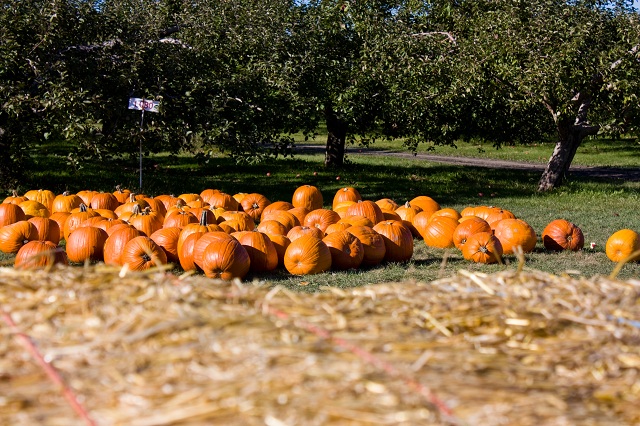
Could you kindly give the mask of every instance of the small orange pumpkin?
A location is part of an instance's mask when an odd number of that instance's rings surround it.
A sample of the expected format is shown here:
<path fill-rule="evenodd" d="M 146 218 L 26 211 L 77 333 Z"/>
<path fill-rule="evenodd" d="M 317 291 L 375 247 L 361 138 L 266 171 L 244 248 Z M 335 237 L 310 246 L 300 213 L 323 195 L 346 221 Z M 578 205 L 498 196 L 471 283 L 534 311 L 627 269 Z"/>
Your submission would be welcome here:
<path fill-rule="evenodd" d="M 477 263 L 483 263 L 487 264 L 500 262 L 502 264 L 502 256 L 503 250 L 500 242 L 492 233 L 486 232 L 479 232 L 469 237 L 466 242 L 462 247 L 462 252 L 463 256 L 466 260 L 470 260 Z"/>

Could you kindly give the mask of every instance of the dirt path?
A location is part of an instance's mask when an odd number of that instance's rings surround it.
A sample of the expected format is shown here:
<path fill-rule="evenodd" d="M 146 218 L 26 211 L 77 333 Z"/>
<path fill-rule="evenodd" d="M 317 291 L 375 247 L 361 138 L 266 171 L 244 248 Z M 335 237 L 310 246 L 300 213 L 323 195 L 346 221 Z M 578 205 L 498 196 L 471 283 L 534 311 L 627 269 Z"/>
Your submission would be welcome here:
<path fill-rule="evenodd" d="M 529 171 L 543 173 L 546 164 L 467 157 L 460 157 L 421 153 L 414 154 L 410 152 L 404 151 L 377 150 L 370 148 L 354 147 L 356 148 L 347 148 L 346 153 L 349 155 L 365 155 L 392 156 L 409 160 L 427 161 L 431 162 L 464 166 L 478 167 L 500 169 L 507 169 Z M 570 171 L 572 175 L 595 178 L 612 179 L 619 179 L 629 181 L 640 181 L 640 168 L 600 167 L 596 167 L 572 165 Z M 296 145 L 295 151 L 299 153 L 323 153 L 326 147 L 319 145 Z"/>

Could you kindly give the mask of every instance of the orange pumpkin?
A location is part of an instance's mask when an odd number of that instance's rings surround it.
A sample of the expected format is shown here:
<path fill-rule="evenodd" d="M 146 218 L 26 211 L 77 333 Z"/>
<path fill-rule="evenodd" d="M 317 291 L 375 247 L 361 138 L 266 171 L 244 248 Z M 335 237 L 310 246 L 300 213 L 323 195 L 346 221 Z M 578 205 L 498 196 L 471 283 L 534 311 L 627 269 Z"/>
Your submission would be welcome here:
<path fill-rule="evenodd" d="M 38 233 L 38 240 L 47 241 L 54 243 L 57 247 L 61 239 L 61 232 L 58 223 L 54 220 L 49 218 L 37 217 L 31 217 L 28 221 L 32 223 L 36 226 Z"/>
<path fill-rule="evenodd" d="M 187 225 L 193 223 L 198 223 L 198 218 L 194 214 L 187 210 L 175 210 L 168 213 L 163 222 L 163 227 L 175 227 L 182 228 Z"/>
<path fill-rule="evenodd" d="M 275 246 L 267 235 L 267 234 L 257 231 L 245 231 L 236 239 L 245 247 L 250 259 L 250 271 L 255 272 L 266 272 L 274 270 L 278 265 L 278 255 Z"/>
<path fill-rule="evenodd" d="M 462 247 L 462 254 L 465 259 L 478 263 L 484 263 L 488 264 L 493 263 L 502 262 L 502 256 L 503 250 L 500 242 L 492 233 L 486 232 L 479 232 L 469 237 L 466 242 Z"/>
<path fill-rule="evenodd" d="M 457 220 L 446 216 L 436 216 L 430 222 L 426 217 L 428 213 L 424 211 L 414 217 L 414 225 L 418 230 L 422 236 L 426 245 L 430 247 L 441 248 L 449 248 L 454 247 L 453 234 L 459 223 Z M 426 225 L 423 225 L 423 221 L 419 219 L 424 217 L 427 221 Z"/>
<path fill-rule="evenodd" d="M 38 201 L 46 207 L 50 211 L 52 210 L 53 202 L 55 198 L 55 194 L 49 190 L 45 190 L 40 189 L 36 190 L 31 190 L 26 192 L 23 196 L 31 200 Z"/>
<path fill-rule="evenodd" d="M 126 244 L 132 239 L 141 235 L 139 231 L 133 227 L 128 225 L 125 225 L 120 228 L 115 230 L 109 235 L 105 241 L 103 249 L 103 254 L 104 262 L 109 265 L 122 266 L 121 258 L 122 252 Z"/>
<path fill-rule="evenodd" d="M 26 216 L 23 210 L 19 206 L 18 204 L 8 203 L 0 203 L 0 228 L 21 221 L 27 220 Z"/>
<path fill-rule="evenodd" d="M 33 217 L 50 217 L 50 212 L 48 208 L 40 202 L 33 200 L 28 200 L 19 204 L 19 206 L 24 212 L 27 219 Z"/>
<path fill-rule="evenodd" d="M 352 187 L 343 187 L 336 192 L 334 196 L 332 204 L 332 208 L 335 210 L 336 206 L 341 203 L 347 201 L 358 202 L 356 201 L 363 200 L 359 192 L 356 188 Z"/>
<path fill-rule="evenodd" d="M 411 259 L 414 250 L 413 237 L 410 230 L 400 221 L 382 221 L 374 226 L 373 230 L 379 233 L 383 238 L 385 245 L 385 260 L 389 262 L 405 262 Z"/>
<path fill-rule="evenodd" d="M 264 233 L 270 235 L 286 235 L 289 230 L 286 226 L 279 222 L 275 220 L 262 220 L 258 225 L 256 230 Z"/>
<path fill-rule="evenodd" d="M 471 235 L 481 232 L 492 232 L 490 225 L 485 220 L 475 216 L 467 216 L 468 218 L 458 224 L 454 231 L 452 238 L 456 248 L 461 249 Z"/>
<path fill-rule="evenodd" d="M 111 193 L 100 192 L 94 195 L 90 203 L 90 207 L 94 209 L 104 209 L 114 211 L 121 204 L 116 197 L 116 196 Z"/>
<path fill-rule="evenodd" d="M 104 257 L 103 251 L 108 235 L 103 229 L 95 227 L 79 227 L 70 233 L 67 239 L 66 247 L 67 257 L 70 262 L 83 263 L 86 261 L 102 261 Z"/>
<path fill-rule="evenodd" d="M 310 185 L 304 185 L 297 188 L 294 192 L 292 198 L 292 205 L 297 208 L 298 207 L 305 207 L 308 211 L 312 211 L 323 207 L 323 197 L 321 191 L 317 187 Z"/>
<path fill-rule="evenodd" d="M 181 229 L 177 227 L 171 227 L 167 228 L 162 228 L 154 232 L 150 237 L 153 241 L 165 251 L 167 261 L 175 264 L 179 263 L 178 250 L 178 240 L 181 233 Z"/>
<path fill-rule="evenodd" d="M 278 266 L 284 267 L 284 256 L 287 248 L 291 242 L 285 235 L 271 234 L 266 234 L 269 238 L 274 246 L 276 250 L 278 258 Z"/>
<path fill-rule="evenodd" d="M 426 212 L 429 216 L 437 211 L 441 208 L 438 202 L 428 196 L 422 195 L 416 197 L 409 201 L 410 206 L 415 206 L 419 207 L 422 211 Z"/>
<path fill-rule="evenodd" d="M 537 242 L 536 234 L 533 228 L 526 222 L 520 219 L 504 219 L 495 223 L 494 234 L 500 241 L 503 249 L 503 254 L 513 254 L 516 247 L 521 247 L 524 253 L 529 253 L 533 251 Z"/>
<path fill-rule="evenodd" d="M 234 211 L 239 209 L 239 204 L 237 200 L 231 195 L 226 193 L 221 192 L 217 192 L 210 195 L 205 198 L 203 196 L 203 200 L 210 204 L 210 208 L 222 208 L 228 211 Z"/>
<path fill-rule="evenodd" d="M 361 200 L 352 205 L 348 207 L 345 216 L 345 218 L 353 216 L 363 216 L 369 219 L 374 225 L 384 220 L 384 216 L 379 206 L 374 202 L 370 200 Z"/>
<path fill-rule="evenodd" d="M 577 251 L 582 249 L 584 245 L 584 236 L 581 229 L 576 225 L 564 219 L 556 219 L 547 224 L 542 233 L 542 239 L 544 247 L 548 250 L 555 251 L 569 250 L 573 251 Z"/>
<path fill-rule="evenodd" d="M 251 262 L 250 256 L 244 246 L 237 240 L 233 239 L 223 239 L 214 241 L 207 246 L 202 256 L 202 269 L 207 277 L 223 279 L 221 280 L 243 279 L 250 270 Z"/>
<path fill-rule="evenodd" d="M 157 212 L 152 210 L 148 207 L 138 213 L 137 208 L 127 221 L 147 237 L 163 227 L 164 217 Z"/>
<path fill-rule="evenodd" d="M 386 252 L 386 246 L 383 237 L 371 227 L 365 226 L 351 226 L 345 230 L 355 236 L 356 236 L 363 245 L 364 253 L 363 259 L 361 265 L 364 266 L 374 266 L 379 264 L 384 260 Z"/>
<path fill-rule="evenodd" d="M 120 260 L 123 266 L 126 266 L 130 269 L 136 271 L 143 271 L 167 263 L 167 258 L 164 250 L 149 237 L 141 235 L 132 239 L 124 246 Z"/>
<path fill-rule="evenodd" d="M 331 267 L 335 270 L 345 270 L 358 268 L 361 264 L 364 257 L 364 247 L 358 238 L 345 230 L 341 230 L 328 235 L 322 240 L 327 246 L 331 254 Z"/>
<path fill-rule="evenodd" d="M 288 272 L 294 275 L 300 275 L 315 274 L 327 271 L 331 268 L 332 255 L 329 249 L 325 243 L 320 239 L 312 235 L 304 235 L 297 239 L 292 241 L 286 250 L 284 258 L 284 265 Z"/>
<path fill-rule="evenodd" d="M 627 259 L 631 261 L 640 260 L 640 234 L 634 230 L 628 229 L 623 229 L 615 232 L 608 238 L 605 247 L 605 253 L 609 259 L 615 262 L 619 262 Z"/>
<path fill-rule="evenodd" d="M 310 227 L 315 227 L 320 229 L 324 233 L 327 227 L 332 224 L 336 223 L 341 220 L 340 216 L 332 210 L 324 209 L 317 209 L 310 212 L 305 216 L 305 220 L 303 226 Z"/>
<path fill-rule="evenodd" d="M 265 216 L 269 213 L 275 211 L 287 211 L 294 208 L 293 204 L 289 202 L 285 201 L 275 201 L 265 207 L 262 212 L 260 220 L 264 220 Z"/>
<path fill-rule="evenodd" d="M 325 235 L 321 229 L 314 227 L 300 226 L 296 226 L 289 231 L 286 236 L 293 242 L 294 241 L 302 236 L 311 235 L 321 240 Z"/>
<path fill-rule="evenodd" d="M 240 203 L 244 212 L 246 212 L 255 222 L 259 221 L 262 213 L 265 208 L 271 203 L 269 199 L 265 196 L 261 194 L 255 193 L 250 193 L 245 196 Z"/>
<path fill-rule="evenodd" d="M 118 185 L 113 193 L 113 194 L 116 198 L 120 204 L 124 204 L 128 202 L 130 198 L 131 191 L 127 189 L 122 188 Z"/>
<path fill-rule="evenodd" d="M 16 255 L 14 262 L 14 267 L 18 269 L 34 269 L 48 267 L 58 264 L 67 265 L 68 261 L 65 251 L 50 241 L 46 241 L 34 240 L 27 243 L 20 248 Z"/>
<path fill-rule="evenodd" d="M 413 224 L 413 220 L 416 215 L 422 211 L 422 209 L 416 205 L 413 205 L 407 201 L 404 205 L 398 207 L 395 211 L 401 218 L 404 224 L 409 228 L 412 233 L 413 237 L 421 237 L 419 232 Z"/>
<path fill-rule="evenodd" d="M 1 228 L 0 229 L 0 251 L 7 253 L 17 253 L 21 247 L 30 241 L 38 240 L 38 231 L 36 227 L 33 223 L 26 221 L 20 221 L 13 224 L 7 225 Z"/>
<path fill-rule="evenodd" d="M 201 270 L 203 270 L 203 259 L 204 253 L 207 247 L 214 242 L 225 240 L 232 240 L 237 241 L 235 238 L 225 232 L 217 231 L 212 232 L 208 232 L 198 238 L 193 248 L 193 260 L 196 266 Z"/>
<path fill-rule="evenodd" d="M 99 217 L 100 215 L 92 209 L 87 208 L 87 206 L 82 202 L 79 207 L 73 210 L 67 218 L 64 225 L 63 232 L 64 240 L 68 240 L 69 236 L 75 229 L 79 228 L 81 223 L 88 219 L 92 217 Z"/>
<path fill-rule="evenodd" d="M 75 194 L 71 194 L 68 192 L 64 192 L 54 198 L 52 205 L 51 213 L 62 212 L 70 212 L 75 209 L 79 207 L 83 202 L 82 198 Z"/>
<path fill-rule="evenodd" d="M 395 201 L 389 198 L 381 198 L 383 199 L 376 200 L 375 203 L 380 207 L 383 212 L 395 212 L 395 211 L 399 206 Z"/>

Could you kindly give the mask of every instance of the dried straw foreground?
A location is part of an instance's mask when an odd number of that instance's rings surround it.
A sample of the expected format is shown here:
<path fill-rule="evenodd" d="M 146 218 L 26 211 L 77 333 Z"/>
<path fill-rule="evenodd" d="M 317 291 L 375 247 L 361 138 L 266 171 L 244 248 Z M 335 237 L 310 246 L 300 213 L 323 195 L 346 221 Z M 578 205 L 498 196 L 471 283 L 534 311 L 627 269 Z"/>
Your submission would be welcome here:
<path fill-rule="evenodd" d="M 32 272 L 0 268 L 0 401 L 0 423 L 15 425 L 269 425 L 635 425 L 640 424 L 640 282 L 560 277 L 534 271 L 507 271 L 489 276 L 460 270 L 456 276 L 428 283 L 401 283 L 370 286 L 351 290 L 328 289 L 322 294 L 300 294 L 258 283 L 248 284 L 219 282 L 196 276 L 178 278 L 159 269 L 146 273 L 127 273 L 101 265 Z"/>

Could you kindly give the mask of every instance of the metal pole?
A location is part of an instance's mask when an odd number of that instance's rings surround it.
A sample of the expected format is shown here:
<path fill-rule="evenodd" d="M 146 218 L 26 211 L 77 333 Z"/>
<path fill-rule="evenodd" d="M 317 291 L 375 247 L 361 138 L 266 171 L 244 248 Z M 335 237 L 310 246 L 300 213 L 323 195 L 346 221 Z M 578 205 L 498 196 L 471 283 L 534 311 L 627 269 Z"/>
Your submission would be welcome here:
<path fill-rule="evenodd" d="M 142 133 L 143 129 L 144 113 L 144 109 L 142 109 L 141 114 L 140 131 L 139 152 L 139 187 L 141 194 L 142 192 L 142 173 L 143 175 L 142 168 L 142 137 L 143 139 Z"/>

